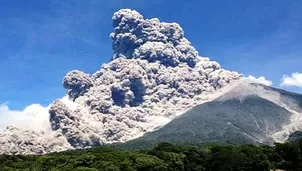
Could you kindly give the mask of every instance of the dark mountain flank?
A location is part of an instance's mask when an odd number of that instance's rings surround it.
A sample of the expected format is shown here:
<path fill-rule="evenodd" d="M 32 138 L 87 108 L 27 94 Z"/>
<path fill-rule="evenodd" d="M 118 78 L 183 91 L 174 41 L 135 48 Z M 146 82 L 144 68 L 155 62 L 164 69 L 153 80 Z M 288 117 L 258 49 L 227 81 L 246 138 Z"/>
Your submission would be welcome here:
<path fill-rule="evenodd" d="M 181 144 L 205 144 L 212 143 L 235 144 L 260 144 L 271 145 L 277 141 L 284 141 L 290 134 L 286 135 L 287 129 L 290 129 L 292 125 L 296 127 L 300 124 L 292 122 L 292 117 L 297 116 L 292 111 L 301 111 L 300 105 L 302 96 L 298 94 L 292 93 L 277 89 L 255 84 L 246 84 L 237 86 L 215 100 L 195 106 L 182 115 L 179 116 L 163 127 L 153 132 L 147 133 L 142 137 L 124 144 L 126 147 L 146 146 L 160 142 L 167 142 Z M 263 96 L 261 93 L 265 93 Z"/>

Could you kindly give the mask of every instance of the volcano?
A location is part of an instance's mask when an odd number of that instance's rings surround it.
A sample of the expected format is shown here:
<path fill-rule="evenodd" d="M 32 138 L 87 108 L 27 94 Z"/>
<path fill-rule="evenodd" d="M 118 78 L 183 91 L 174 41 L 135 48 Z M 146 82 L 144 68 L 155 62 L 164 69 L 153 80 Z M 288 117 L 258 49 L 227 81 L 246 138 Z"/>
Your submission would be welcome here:
<path fill-rule="evenodd" d="M 42 131 L 31 128 L 22 129 L 15 126 L 10 126 L 0 133 L 0 153 L 11 154 L 41 154 L 72 149 L 84 148 L 128 141 L 141 138 L 154 141 L 189 141 L 201 143 L 210 142 L 223 142 L 256 143 L 271 144 L 275 141 L 284 141 L 291 132 L 299 130 L 299 126 L 301 103 L 301 95 L 295 94 L 256 84 L 246 83 L 246 78 L 240 73 L 223 69 L 218 62 L 214 61 L 207 57 L 201 57 L 198 52 L 186 37 L 183 30 L 179 24 L 163 22 L 156 18 L 146 19 L 137 11 L 129 9 L 121 9 L 112 16 L 113 31 L 110 35 L 114 54 L 109 63 L 103 64 L 99 70 L 91 74 L 77 70 L 69 71 L 63 79 L 63 86 L 66 90 L 66 97 L 54 101 L 49 108 L 49 122 Z"/>

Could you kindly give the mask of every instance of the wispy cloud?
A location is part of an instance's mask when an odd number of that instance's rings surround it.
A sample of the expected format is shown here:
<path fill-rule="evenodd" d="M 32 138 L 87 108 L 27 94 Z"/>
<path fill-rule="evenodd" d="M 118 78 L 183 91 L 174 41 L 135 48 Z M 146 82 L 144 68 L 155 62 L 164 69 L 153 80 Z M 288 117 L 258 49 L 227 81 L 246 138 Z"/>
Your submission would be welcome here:
<path fill-rule="evenodd" d="M 250 75 L 247 77 L 245 78 L 252 82 L 262 84 L 269 86 L 273 85 L 273 82 L 269 80 L 268 80 L 263 76 L 258 77 L 258 78 L 251 75 Z"/>
<path fill-rule="evenodd" d="M 292 73 L 291 76 L 286 75 L 282 75 L 284 76 L 282 77 L 280 86 L 285 87 L 291 87 L 293 86 L 298 87 L 302 87 L 302 73 L 294 72 L 296 73 Z"/>

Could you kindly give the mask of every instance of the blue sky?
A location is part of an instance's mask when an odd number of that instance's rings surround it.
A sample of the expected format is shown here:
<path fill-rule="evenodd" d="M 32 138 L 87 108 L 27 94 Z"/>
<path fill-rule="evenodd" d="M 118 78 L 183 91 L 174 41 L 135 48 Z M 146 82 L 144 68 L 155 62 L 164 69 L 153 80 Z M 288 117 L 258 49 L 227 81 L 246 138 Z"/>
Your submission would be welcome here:
<path fill-rule="evenodd" d="M 99 69 L 101 64 L 108 61 L 112 55 L 111 42 L 109 35 L 112 30 L 111 18 L 113 13 L 121 8 L 131 8 L 137 10 L 147 18 L 157 17 L 163 21 L 180 23 L 184 30 L 187 37 L 197 49 L 201 56 L 208 56 L 212 59 L 218 61 L 224 68 L 237 71 L 246 75 L 263 76 L 273 81 L 275 87 L 279 87 L 280 81 L 283 75 L 290 75 L 295 72 L 302 73 L 302 0 L 256 0 L 252 1 L 232 0 L 214 0 L 210 1 L 196 0 L 151 0 L 114 0 L 110 1 L 98 0 L 50 0 L 46 1 L 34 0 L 11 0 L 0 2 L 0 47 L 1 51 L 0 74 L 0 104 L 8 102 L 11 109 L 21 109 L 33 103 L 48 105 L 51 101 L 64 95 L 64 90 L 61 85 L 62 77 L 70 70 L 77 69 L 92 73 Z M 302 93 L 302 88 L 296 87 L 282 87 L 288 90 Z"/>

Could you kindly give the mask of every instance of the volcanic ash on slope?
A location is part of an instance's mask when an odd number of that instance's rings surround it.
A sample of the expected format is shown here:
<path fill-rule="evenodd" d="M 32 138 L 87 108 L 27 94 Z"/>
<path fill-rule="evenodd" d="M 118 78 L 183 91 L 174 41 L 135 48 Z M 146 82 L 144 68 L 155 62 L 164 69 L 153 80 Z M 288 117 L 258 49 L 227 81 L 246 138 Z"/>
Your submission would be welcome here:
<path fill-rule="evenodd" d="M 122 9 L 115 13 L 112 18 L 114 29 L 110 36 L 113 41 L 114 56 L 108 64 L 103 64 L 99 71 L 91 75 L 75 70 L 68 73 L 63 80 L 63 85 L 66 89 L 70 100 L 58 100 L 52 103 L 50 110 L 50 124 L 53 132 L 66 138 L 66 148 L 82 148 L 95 145 L 100 145 L 108 143 L 126 141 L 132 139 L 167 123 L 175 116 L 193 106 L 209 99 L 212 94 L 232 81 L 241 78 L 240 74 L 222 69 L 218 63 L 207 58 L 200 57 L 197 51 L 185 37 L 182 29 L 179 24 L 160 22 L 158 18 L 144 19 L 142 15 L 131 9 Z M 50 145 L 45 143 L 42 152 L 56 151 L 59 143 Z M 5 146 L 9 140 L 13 145 L 16 141 L 11 142 L 10 138 L 4 134 L 6 141 L 0 141 Z M 26 148 L 32 148 L 25 153 L 36 153 L 33 146 L 27 145 Z M 15 136 L 24 139 L 29 138 L 16 134 Z M 3 152 L 2 148 L 0 145 L 0 152 Z M 20 145 L 20 150 L 25 145 Z M 5 152 L 11 152 L 7 148 Z"/>

